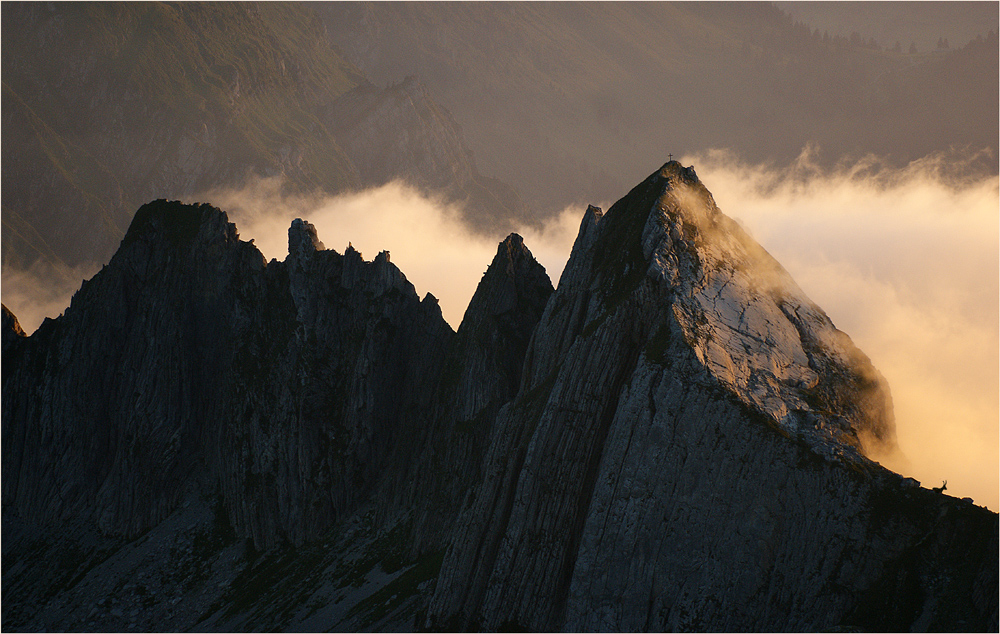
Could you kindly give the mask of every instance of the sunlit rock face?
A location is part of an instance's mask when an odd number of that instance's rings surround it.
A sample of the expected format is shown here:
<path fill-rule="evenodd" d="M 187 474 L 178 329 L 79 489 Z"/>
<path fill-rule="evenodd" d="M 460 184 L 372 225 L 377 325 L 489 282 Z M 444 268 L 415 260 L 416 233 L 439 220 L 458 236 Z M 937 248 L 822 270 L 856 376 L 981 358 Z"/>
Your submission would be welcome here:
<path fill-rule="evenodd" d="M 866 446 L 885 451 L 896 447 L 889 386 L 866 357 L 843 332 L 836 329 L 823 311 L 808 299 L 782 267 L 726 215 L 722 214 L 692 169 L 668 164 L 660 174 L 665 188 L 648 217 L 642 233 L 643 257 L 651 262 L 646 275 L 673 296 L 672 313 L 699 360 L 715 378 L 748 405 L 766 414 L 785 431 L 804 437 L 820 451 L 852 452 L 842 444 L 861 450 Z"/>
<path fill-rule="evenodd" d="M 430 625 L 584 631 L 782 629 L 813 629 L 847 623 L 897 623 L 914 615 L 886 612 L 873 622 L 865 601 L 945 507 L 923 506 L 900 491 L 900 478 L 863 457 L 864 442 L 886 445 L 895 443 L 888 389 L 867 359 L 791 281 L 785 272 L 718 209 L 691 169 L 672 161 L 604 213 L 588 208 L 569 262 L 526 352 L 523 383 L 517 397 L 501 410 L 479 488 L 461 516 L 433 598 Z M 899 517 L 900 508 L 914 509 L 912 519 Z"/>

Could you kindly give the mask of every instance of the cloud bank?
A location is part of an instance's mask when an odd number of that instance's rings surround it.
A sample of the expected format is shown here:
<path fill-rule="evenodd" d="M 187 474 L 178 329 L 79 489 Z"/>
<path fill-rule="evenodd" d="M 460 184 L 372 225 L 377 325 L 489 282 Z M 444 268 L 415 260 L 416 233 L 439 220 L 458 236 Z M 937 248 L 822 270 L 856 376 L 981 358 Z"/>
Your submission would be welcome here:
<path fill-rule="evenodd" d="M 1000 297 L 1000 201 L 997 177 L 956 183 L 948 174 L 955 174 L 954 156 L 931 156 L 898 170 L 884 169 L 872 158 L 824 172 L 814 164 L 808 147 L 796 163 L 783 169 L 743 163 L 721 150 L 684 158 L 685 165 L 692 163 L 724 213 L 735 218 L 788 270 L 799 285 L 868 356 L 888 380 L 892 393 L 900 447 L 910 464 L 896 456 L 879 457 L 887 467 L 914 476 L 929 488 L 948 480 L 948 493 L 997 509 L 1000 444 L 1000 351 L 998 332 Z"/>
<path fill-rule="evenodd" d="M 98 264 L 93 263 L 71 268 L 53 265 L 44 261 L 38 261 L 24 269 L 8 266 L 4 266 L 0 275 L 0 286 L 3 304 L 13 312 L 22 328 L 29 335 L 35 331 L 45 318 L 56 318 L 68 307 L 73 296 L 85 279 L 89 279 L 102 267 Z"/>
<path fill-rule="evenodd" d="M 459 327 L 466 308 L 483 274 L 495 255 L 498 244 L 507 234 L 486 234 L 472 230 L 463 222 L 461 209 L 400 182 L 396 182 L 361 192 L 330 197 L 288 197 L 282 195 L 280 179 L 259 179 L 249 188 L 211 191 L 202 197 L 228 212 L 244 240 L 251 239 L 268 259 L 283 260 L 287 253 L 287 230 L 293 219 L 300 217 L 316 226 L 319 238 L 326 247 L 343 253 L 349 243 L 369 261 L 381 250 L 389 251 L 391 260 L 422 295 L 429 292 L 438 298 L 444 318 L 455 330 Z M 555 284 L 566 262 L 582 218 L 583 208 L 569 208 L 538 226 L 521 227 L 517 231 Z"/>
<path fill-rule="evenodd" d="M 878 457 L 884 465 L 934 487 L 947 480 L 949 493 L 998 509 L 1000 469 L 1000 369 L 1000 254 L 1000 200 L 997 177 L 955 182 L 956 157 L 930 157 L 899 170 L 887 169 L 871 158 L 828 171 L 815 166 L 808 148 L 794 164 L 783 168 L 745 164 L 724 151 L 684 157 L 683 164 L 693 164 L 722 210 L 739 221 L 791 274 L 798 284 L 869 357 L 889 382 L 893 397 L 899 442 L 906 459 L 895 456 Z M 278 179 L 262 179 L 241 190 L 216 190 L 199 197 L 229 212 L 244 239 L 253 239 L 267 258 L 283 259 L 287 252 L 287 228 L 296 216 L 312 222 L 327 247 L 342 252 L 349 242 L 369 260 L 385 249 L 421 295 L 430 292 L 438 298 L 445 318 L 455 329 L 503 235 L 477 234 L 462 223 L 460 209 L 401 183 L 337 197 L 286 197 Z M 45 315 L 54 317 L 64 309 L 86 271 L 79 271 L 75 282 L 47 286 L 40 271 L 18 272 L 4 269 L 3 298 L 30 334 Z M 572 247 L 583 211 L 583 206 L 569 208 L 543 225 L 519 229 L 526 244 L 556 283 Z M 607 210 L 607 201 L 593 201 Z"/>

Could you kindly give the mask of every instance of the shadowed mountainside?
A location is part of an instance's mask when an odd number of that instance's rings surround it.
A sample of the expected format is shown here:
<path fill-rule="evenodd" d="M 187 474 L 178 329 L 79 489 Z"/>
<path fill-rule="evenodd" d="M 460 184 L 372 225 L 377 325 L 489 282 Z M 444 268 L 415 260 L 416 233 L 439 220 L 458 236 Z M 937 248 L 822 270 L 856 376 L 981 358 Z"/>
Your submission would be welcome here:
<path fill-rule="evenodd" d="M 269 264 L 217 208 L 156 200 L 139 209 L 112 262 L 80 288 L 67 312 L 26 337 L 6 308 L 3 317 L 3 628 L 83 630 L 412 629 L 650 630 L 996 629 L 998 517 L 994 512 L 922 487 L 864 457 L 867 447 L 896 443 L 888 387 L 870 362 L 765 252 L 719 209 L 692 169 L 670 161 L 607 211 L 589 207 L 557 291 L 516 234 L 501 242 L 456 334 L 445 324 L 433 296 L 419 297 L 384 251 L 368 262 L 356 250 L 326 251 L 311 224 L 297 219 L 289 230 L 289 256 Z"/>

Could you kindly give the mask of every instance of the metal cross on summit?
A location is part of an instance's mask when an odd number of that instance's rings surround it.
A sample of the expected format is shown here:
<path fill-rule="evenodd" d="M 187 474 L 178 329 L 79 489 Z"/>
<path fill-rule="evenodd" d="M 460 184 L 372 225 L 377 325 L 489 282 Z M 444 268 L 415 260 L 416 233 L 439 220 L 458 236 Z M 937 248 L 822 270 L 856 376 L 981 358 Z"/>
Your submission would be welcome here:
<path fill-rule="evenodd" d="M 670 153 L 668 153 L 668 161 L 671 161 L 672 159 L 672 154 Z"/>

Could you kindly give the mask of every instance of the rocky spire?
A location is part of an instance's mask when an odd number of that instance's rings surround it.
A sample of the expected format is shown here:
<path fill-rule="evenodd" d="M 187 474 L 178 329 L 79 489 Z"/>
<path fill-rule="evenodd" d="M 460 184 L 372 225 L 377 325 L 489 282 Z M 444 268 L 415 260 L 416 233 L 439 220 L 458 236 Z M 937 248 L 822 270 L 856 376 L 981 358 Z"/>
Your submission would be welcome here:
<path fill-rule="evenodd" d="M 293 220 L 288 232 L 288 245 L 289 255 L 296 259 L 300 259 L 311 255 L 313 252 L 325 250 L 325 247 L 319 239 L 315 226 L 308 222 L 298 218 Z"/>
<path fill-rule="evenodd" d="M 680 630 L 953 629 L 956 624 L 996 630 L 997 515 L 890 473 L 863 456 L 867 445 L 894 443 L 889 391 L 868 360 L 768 255 L 719 210 L 693 170 L 670 161 L 605 212 L 589 207 L 557 291 L 517 234 L 500 243 L 456 334 L 447 326 L 431 293 L 421 299 L 384 252 L 368 263 L 359 252 L 323 250 L 312 225 L 296 220 L 289 231 L 289 259 L 269 262 L 212 206 L 156 201 L 140 209 L 112 262 L 82 287 L 65 313 L 26 338 L 4 309 L 2 422 L 5 588 L 4 627 L 72 629 L 103 611 L 94 629 L 125 629 L 116 603 L 141 572 L 132 601 L 152 623 L 170 616 L 172 629 L 317 629 L 383 629 Z"/>
<path fill-rule="evenodd" d="M 517 234 L 510 234 L 498 247 L 496 254 L 483 276 L 464 316 L 442 370 L 436 398 L 439 413 L 436 427 L 427 442 L 426 459 L 417 467 L 413 477 L 419 483 L 417 499 L 434 500 L 432 504 L 420 505 L 416 533 L 418 548 L 432 549 L 446 546 L 447 525 L 457 512 L 468 491 L 469 483 L 478 480 L 483 456 L 494 431 L 498 410 L 515 395 L 520 384 L 522 367 L 531 336 L 553 291 L 550 279 Z"/>
<path fill-rule="evenodd" d="M 913 504 L 900 479 L 863 456 L 863 435 L 883 444 L 894 444 L 890 398 L 884 382 L 864 356 L 798 288 L 776 262 L 720 212 L 693 170 L 674 161 L 664 165 L 601 216 L 589 208 L 562 279 L 533 335 L 517 397 L 500 412 L 480 483 L 460 517 L 431 605 L 427 626 L 546 630 L 815 629 L 868 619 L 859 612 L 859 597 L 879 594 L 878 575 L 919 539 L 920 528 L 905 538 L 880 531 L 881 509 Z M 940 508 L 924 496 L 916 526 L 934 522 Z M 811 608 L 771 610 L 788 596 Z M 863 552 L 844 547 L 846 534 L 856 535 Z"/>

